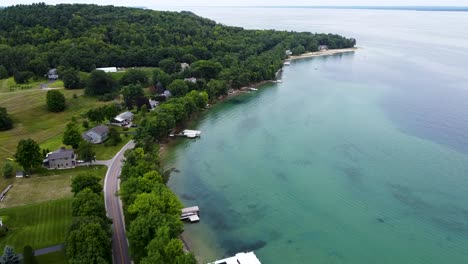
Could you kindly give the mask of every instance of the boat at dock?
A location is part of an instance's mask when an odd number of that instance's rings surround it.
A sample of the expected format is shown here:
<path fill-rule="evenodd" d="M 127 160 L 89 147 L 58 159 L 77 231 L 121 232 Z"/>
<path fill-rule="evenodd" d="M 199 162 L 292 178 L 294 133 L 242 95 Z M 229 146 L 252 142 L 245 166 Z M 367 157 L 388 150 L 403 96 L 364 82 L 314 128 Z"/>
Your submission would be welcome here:
<path fill-rule="evenodd" d="M 291 62 L 289 61 L 285 61 L 284 64 L 284 66 L 290 66 Z"/>
<path fill-rule="evenodd" d="M 216 262 L 208 263 L 211 264 L 261 264 L 260 260 L 258 259 L 254 253 L 255 252 L 249 252 L 245 253 L 244 252 L 240 253 L 237 253 L 235 256 L 215 261 Z"/>
<path fill-rule="evenodd" d="M 195 130 L 187 130 L 189 129 L 182 131 L 181 133 L 175 134 L 171 134 L 168 136 L 173 137 L 182 137 L 193 138 L 200 137 L 201 133 L 201 131 Z"/>
<path fill-rule="evenodd" d="M 248 89 L 252 91 L 257 91 L 259 89 L 251 87 Z"/>

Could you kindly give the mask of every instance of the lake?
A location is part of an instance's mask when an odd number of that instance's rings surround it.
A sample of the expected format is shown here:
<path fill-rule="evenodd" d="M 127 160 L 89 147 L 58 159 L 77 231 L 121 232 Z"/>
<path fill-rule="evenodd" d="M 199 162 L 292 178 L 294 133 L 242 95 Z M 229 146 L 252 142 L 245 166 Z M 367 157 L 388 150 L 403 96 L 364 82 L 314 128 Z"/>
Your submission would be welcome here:
<path fill-rule="evenodd" d="M 172 174 L 169 185 L 187 206 L 198 205 L 201 210 L 201 223 L 186 226 L 186 232 L 195 253 L 203 263 L 242 251 L 254 250 L 262 263 L 468 263 L 468 123 L 468 39 L 466 35 L 468 12 L 421 12 L 415 11 L 270 8 L 187 8 L 199 15 L 210 18 L 224 24 L 252 28 L 336 33 L 357 39 L 359 50 L 353 53 L 299 60 L 284 69 L 281 83 L 265 85 L 258 91 L 233 98 L 210 109 L 190 128 L 202 130 L 202 138 L 195 140 L 180 139 L 168 154 L 167 167 L 176 167 L 179 172 Z"/>

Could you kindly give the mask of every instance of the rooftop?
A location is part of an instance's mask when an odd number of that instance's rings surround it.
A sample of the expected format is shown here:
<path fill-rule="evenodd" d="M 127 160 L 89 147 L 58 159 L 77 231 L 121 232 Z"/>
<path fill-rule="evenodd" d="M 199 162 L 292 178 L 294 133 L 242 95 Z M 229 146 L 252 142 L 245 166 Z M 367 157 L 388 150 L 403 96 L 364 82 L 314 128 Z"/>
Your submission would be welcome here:
<path fill-rule="evenodd" d="M 115 120 L 120 122 L 128 119 L 132 117 L 133 117 L 133 113 L 132 113 L 128 111 L 124 112 L 118 115 L 114 118 Z"/>
<path fill-rule="evenodd" d="M 109 132 L 109 128 L 107 126 L 103 125 L 98 125 L 100 126 L 97 126 L 87 131 L 86 133 L 91 132 L 93 132 L 100 135 L 105 134 Z"/>
<path fill-rule="evenodd" d="M 52 152 L 47 155 L 47 159 L 52 159 L 52 160 L 56 159 L 73 158 L 74 156 L 74 152 L 73 150 L 69 150 L 62 148 L 57 150 L 53 152 Z"/>

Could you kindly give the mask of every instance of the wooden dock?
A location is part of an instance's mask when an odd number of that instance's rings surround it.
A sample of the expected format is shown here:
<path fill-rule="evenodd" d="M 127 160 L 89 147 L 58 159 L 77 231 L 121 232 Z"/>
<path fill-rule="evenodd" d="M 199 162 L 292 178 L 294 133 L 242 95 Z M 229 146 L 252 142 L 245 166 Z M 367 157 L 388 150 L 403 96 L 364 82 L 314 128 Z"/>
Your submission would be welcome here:
<path fill-rule="evenodd" d="M 180 219 L 183 220 L 188 220 L 192 223 L 197 222 L 200 220 L 199 217 L 199 211 L 200 211 L 198 206 L 194 206 L 190 207 L 184 208 L 181 210 L 181 215 Z"/>

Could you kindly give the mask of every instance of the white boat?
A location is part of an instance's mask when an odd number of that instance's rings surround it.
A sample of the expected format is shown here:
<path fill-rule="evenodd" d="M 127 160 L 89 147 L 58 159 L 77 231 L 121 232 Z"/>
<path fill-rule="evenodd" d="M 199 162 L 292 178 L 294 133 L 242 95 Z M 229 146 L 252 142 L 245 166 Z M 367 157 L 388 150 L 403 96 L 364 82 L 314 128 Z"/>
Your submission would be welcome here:
<path fill-rule="evenodd" d="M 249 89 L 252 91 L 257 91 L 259 89 L 251 87 Z"/>
<path fill-rule="evenodd" d="M 285 63 L 284 61 L 284 66 L 288 66 L 292 63 L 290 61 L 286 61 Z"/>
<path fill-rule="evenodd" d="M 282 83 L 282 80 L 277 80 L 276 83 Z"/>
<path fill-rule="evenodd" d="M 258 259 L 254 253 L 255 252 L 246 252 L 248 253 L 240 252 L 242 253 L 238 253 L 233 257 L 231 257 L 220 260 L 210 263 L 208 264 L 261 264 L 260 260 Z"/>
<path fill-rule="evenodd" d="M 185 130 L 181 133 L 188 138 L 192 138 L 199 137 L 201 135 L 201 131 L 195 130 Z"/>

